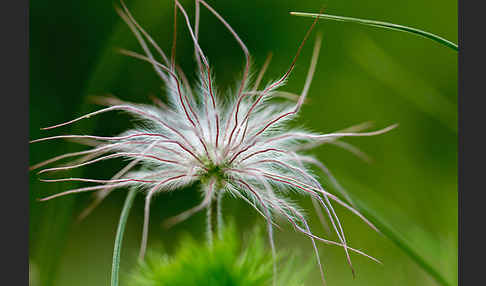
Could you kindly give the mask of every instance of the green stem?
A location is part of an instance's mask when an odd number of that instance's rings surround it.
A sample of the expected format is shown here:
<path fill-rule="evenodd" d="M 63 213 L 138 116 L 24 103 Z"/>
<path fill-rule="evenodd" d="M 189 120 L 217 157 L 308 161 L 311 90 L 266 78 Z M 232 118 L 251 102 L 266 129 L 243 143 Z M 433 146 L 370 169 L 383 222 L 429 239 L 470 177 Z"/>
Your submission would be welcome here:
<path fill-rule="evenodd" d="M 223 238 L 223 227 L 224 221 L 223 223 L 222 208 L 222 201 L 224 193 L 223 190 L 220 190 L 217 195 L 217 219 L 218 237 L 221 241 Z"/>
<path fill-rule="evenodd" d="M 291 15 L 316 18 L 317 17 L 324 19 L 339 21 L 356 23 L 371 26 L 407 32 L 427 38 L 432 40 L 442 45 L 452 49 L 458 52 L 458 45 L 450 41 L 439 36 L 425 31 L 410 27 L 395 24 L 386 22 L 371 20 L 340 16 L 325 14 L 306 13 L 300 12 L 290 12 Z"/>
<path fill-rule="evenodd" d="M 112 267 L 111 286 L 119 286 L 119 268 L 122 242 L 128 216 L 131 208 L 133 204 L 134 199 L 136 195 L 136 190 L 130 190 L 127 196 L 121 213 L 116 235 L 114 247 Z"/>
<path fill-rule="evenodd" d="M 206 232 L 208 245 L 212 248 L 213 244 L 213 240 L 212 223 L 212 205 L 210 202 L 207 207 L 207 211 L 206 213 L 207 217 L 206 228 L 207 226 Z"/>

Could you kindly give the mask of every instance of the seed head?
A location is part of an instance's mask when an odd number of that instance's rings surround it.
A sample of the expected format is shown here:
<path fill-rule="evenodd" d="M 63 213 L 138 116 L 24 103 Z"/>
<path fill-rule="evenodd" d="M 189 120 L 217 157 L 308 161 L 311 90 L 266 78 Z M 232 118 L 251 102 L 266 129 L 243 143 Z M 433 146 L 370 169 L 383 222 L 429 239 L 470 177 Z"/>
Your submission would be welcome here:
<path fill-rule="evenodd" d="M 170 227 L 205 209 L 207 213 L 208 243 L 212 241 L 211 219 L 213 202 L 216 202 L 216 212 L 219 231 L 223 227 L 222 200 L 225 195 L 244 200 L 266 219 L 271 248 L 274 255 L 273 228 L 277 216 L 285 218 L 296 230 L 309 237 L 312 243 L 324 284 L 324 277 L 317 249 L 316 241 L 343 247 L 349 264 L 352 268 L 349 251 L 355 252 L 377 260 L 359 250 L 349 247 L 340 221 L 333 208 L 332 203 L 340 204 L 358 216 L 374 229 L 372 224 L 354 208 L 347 194 L 334 178 L 326 166 L 313 157 L 300 153 L 321 144 L 334 144 L 363 157 L 363 153 L 355 147 L 340 140 L 345 137 L 378 135 L 393 129 L 396 124 L 377 131 L 357 133 L 369 127 L 368 123 L 357 125 L 331 134 L 320 134 L 288 127 L 287 123 L 295 118 L 306 99 L 317 63 L 322 37 L 317 37 L 309 70 L 302 92 L 298 95 L 279 91 L 292 71 L 301 49 L 317 20 L 312 25 L 305 36 L 288 70 L 277 80 L 270 83 L 262 89 L 258 89 L 262 77 L 270 61 L 270 56 L 254 82 L 250 77 L 250 56 L 246 46 L 229 24 L 210 6 L 204 0 L 196 0 L 196 22 L 193 30 L 185 10 L 179 2 L 175 0 L 175 14 L 181 12 L 195 47 L 195 57 L 198 68 L 199 80 L 195 88 L 191 86 L 183 72 L 175 63 L 175 39 L 170 59 L 136 21 L 123 2 L 117 11 L 136 37 L 145 54 L 122 50 L 124 54 L 150 63 L 166 87 L 167 104 L 157 98 L 152 105 L 125 102 L 113 97 L 98 99 L 106 108 L 45 129 L 54 129 L 109 111 L 121 111 L 131 114 L 142 123 L 114 137 L 83 135 L 62 135 L 34 140 L 31 143 L 63 138 L 75 140 L 93 147 L 89 150 L 61 155 L 30 167 L 36 169 L 65 158 L 80 156 L 77 160 L 61 166 L 44 169 L 38 173 L 46 173 L 77 168 L 113 158 L 124 158 L 130 161 L 109 180 L 74 178 L 43 180 L 48 182 L 77 181 L 97 184 L 63 192 L 41 199 L 43 201 L 74 193 L 97 191 L 97 200 L 81 216 L 86 214 L 113 190 L 136 187 L 146 194 L 145 216 L 140 257 L 143 258 L 146 250 L 150 203 L 155 194 L 177 190 L 197 182 L 201 185 L 202 203 L 165 221 L 164 226 Z M 245 58 L 243 74 L 236 92 L 229 98 L 222 98 L 214 84 L 208 61 L 198 43 L 199 17 L 199 4 L 206 7 L 232 34 L 241 47 Z M 312 234 L 303 212 L 285 196 L 290 190 L 311 198 L 321 220 L 324 224 L 323 208 L 340 241 L 328 240 Z M 327 191 L 310 170 L 311 166 L 319 168 L 331 181 L 346 201 Z M 278 96 L 289 97 L 296 99 L 283 102 L 269 100 Z M 152 50 L 156 51 L 158 55 L 154 57 Z"/>

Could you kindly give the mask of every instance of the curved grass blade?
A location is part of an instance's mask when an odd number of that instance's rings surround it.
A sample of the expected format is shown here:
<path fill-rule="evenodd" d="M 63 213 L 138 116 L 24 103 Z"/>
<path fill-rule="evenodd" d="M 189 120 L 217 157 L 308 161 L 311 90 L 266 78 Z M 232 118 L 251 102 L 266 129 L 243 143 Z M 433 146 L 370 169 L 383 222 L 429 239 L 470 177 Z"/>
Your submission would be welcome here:
<path fill-rule="evenodd" d="M 354 23 L 388 29 L 411 33 L 417 35 L 427 38 L 456 51 L 458 51 L 458 45 L 446 39 L 434 34 L 418 29 L 401 25 L 386 22 L 371 20 L 348 17 L 340 16 L 325 14 L 307 13 L 299 12 L 290 12 L 291 15 L 306 17 L 310 17 L 314 18 L 318 17 L 323 19 Z"/>
<path fill-rule="evenodd" d="M 111 286 L 119 286 L 119 268 L 121 252 L 121 248 L 127 220 L 129 213 L 134 201 L 136 194 L 136 190 L 132 188 L 129 192 L 126 198 L 122 211 L 117 229 L 116 237 L 115 239 L 113 257 L 111 279 Z"/>

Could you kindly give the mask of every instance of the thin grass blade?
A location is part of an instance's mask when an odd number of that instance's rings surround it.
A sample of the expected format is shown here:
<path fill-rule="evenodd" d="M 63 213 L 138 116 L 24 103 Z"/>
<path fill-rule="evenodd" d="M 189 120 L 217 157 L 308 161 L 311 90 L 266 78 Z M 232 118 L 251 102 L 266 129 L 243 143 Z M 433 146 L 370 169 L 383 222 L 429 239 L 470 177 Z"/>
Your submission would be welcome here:
<path fill-rule="evenodd" d="M 121 251 L 123 237 L 125 230 L 126 224 L 130 210 L 133 204 L 136 194 L 136 190 L 132 189 L 128 193 L 121 213 L 116 235 L 114 247 L 112 267 L 111 282 L 111 286 L 119 286 L 119 274 Z"/>
<path fill-rule="evenodd" d="M 325 14 L 310 13 L 296 12 L 290 12 L 291 15 L 314 18 L 319 17 L 319 19 L 332 20 L 346 22 L 356 23 L 364 25 L 371 26 L 388 29 L 411 33 L 415 35 L 421 36 L 427 38 L 456 51 L 458 51 L 458 45 L 446 39 L 434 34 L 418 29 L 406 26 L 385 22 L 373 20 L 363 19 Z"/>

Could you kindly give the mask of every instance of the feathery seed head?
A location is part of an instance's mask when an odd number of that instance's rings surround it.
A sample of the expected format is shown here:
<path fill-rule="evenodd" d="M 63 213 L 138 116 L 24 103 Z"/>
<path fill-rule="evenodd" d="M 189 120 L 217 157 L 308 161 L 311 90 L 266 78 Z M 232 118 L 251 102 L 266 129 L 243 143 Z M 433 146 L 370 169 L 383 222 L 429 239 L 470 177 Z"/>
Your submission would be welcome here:
<path fill-rule="evenodd" d="M 321 40 L 319 36 L 316 41 L 308 75 L 301 94 L 295 97 L 297 102 L 276 102 L 268 100 L 274 97 L 289 95 L 278 91 L 292 71 L 300 51 L 316 22 L 306 34 L 289 69 L 276 81 L 259 90 L 260 81 L 268 65 L 268 60 L 250 87 L 250 55 L 244 43 L 226 21 L 203 0 L 196 0 L 196 22 L 194 30 L 186 12 L 179 2 L 175 0 L 176 10 L 182 13 L 195 47 L 195 57 L 199 70 L 199 85 L 194 89 L 175 62 L 174 52 L 169 58 L 149 35 L 135 20 L 123 2 L 117 12 L 133 32 L 145 54 L 122 50 L 124 54 L 150 63 L 167 88 L 168 103 L 156 99 L 153 105 L 129 103 L 115 98 L 97 100 L 108 107 L 67 122 L 46 128 L 50 129 L 64 126 L 95 115 L 110 111 L 121 111 L 126 112 L 141 120 L 139 125 L 117 136 L 111 137 L 84 135 L 63 135 L 39 139 L 30 142 L 36 142 L 62 138 L 71 138 L 94 147 L 89 150 L 61 155 L 31 167 L 36 169 L 62 159 L 80 156 L 77 160 L 62 166 L 44 169 L 40 173 L 71 169 L 114 158 L 125 158 L 131 161 L 108 180 L 74 178 L 47 180 L 51 182 L 68 181 L 77 181 L 97 184 L 53 195 L 41 200 L 46 200 L 72 193 L 97 191 L 97 199 L 83 216 L 113 190 L 119 188 L 137 187 L 145 190 L 146 196 L 144 229 L 140 257 L 144 256 L 147 240 L 149 214 L 151 198 L 157 193 L 175 190 L 199 181 L 203 198 L 201 203 L 164 222 L 167 228 L 206 208 L 208 216 L 208 238 L 210 243 L 212 235 L 211 217 L 212 201 L 217 202 L 218 230 L 223 224 L 221 207 L 223 196 L 227 194 L 244 200 L 266 219 L 271 248 L 274 255 L 273 230 L 275 216 L 284 217 L 296 229 L 311 239 L 319 267 L 320 263 L 316 241 L 343 247 L 350 267 L 349 250 L 376 260 L 359 250 L 349 247 L 338 217 L 331 202 L 342 205 L 357 215 L 373 228 L 375 227 L 352 206 L 352 202 L 324 164 L 313 157 L 300 154 L 301 150 L 328 143 L 342 147 L 359 156 L 364 155 L 357 148 L 340 140 L 345 137 L 378 135 L 393 129 L 396 125 L 377 131 L 357 133 L 370 126 L 363 124 L 330 134 L 320 134 L 289 128 L 285 123 L 295 118 L 306 98 L 317 62 Z M 235 95 L 223 102 L 217 91 L 207 60 L 198 43 L 199 4 L 204 6 L 223 23 L 242 48 L 245 58 L 243 75 Z M 324 239 L 312 233 L 301 210 L 284 195 L 289 191 L 293 191 L 311 198 L 321 220 L 325 223 L 322 209 L 326 213 L 339 242 Z M 326 190 L 310 170 L 310 166 L 316 166 L 328 177 L 346 201 Z M 324 275 L 320 266 L 323 282 Z"/>

